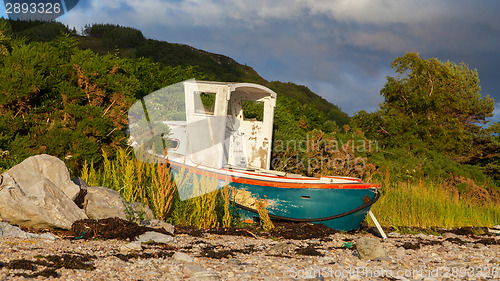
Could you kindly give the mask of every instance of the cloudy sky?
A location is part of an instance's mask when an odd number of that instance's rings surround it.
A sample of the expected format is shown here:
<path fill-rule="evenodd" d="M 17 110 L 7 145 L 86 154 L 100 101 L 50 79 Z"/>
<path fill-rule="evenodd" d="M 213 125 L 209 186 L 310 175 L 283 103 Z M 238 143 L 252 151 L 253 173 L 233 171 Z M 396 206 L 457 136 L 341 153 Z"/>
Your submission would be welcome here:
<path fill-rule="evenodd" d="M 254 0 L 80 0 L 79 4 L 60 20 L 79 29 L 85 24 L 96 23 L 113 23 L 140 29 L 146 37 L 169 42 L 188 44 L 197 48 L 231 57 L 240 63 L 250 65 L 267 80 L 289 81 L 305 85 L 329 101 L 338 105 L 347 113 L 352 114 L 359 110 L 375 111 L 382 99 L 379 93 L 388 75 L 394 75 L 389 65 L 395 58 L 409 51 L 419 52 L 423 58 L 435 57 L 443 61 L 464 62 L 479 72 L 483 95 L 489 95 L 496 100 L 496 122 L 500 116 L 500 0 L 440 0 L 286 0 L 276 1 Z M 5 13 L 0 9 L 0 16 Z"/>

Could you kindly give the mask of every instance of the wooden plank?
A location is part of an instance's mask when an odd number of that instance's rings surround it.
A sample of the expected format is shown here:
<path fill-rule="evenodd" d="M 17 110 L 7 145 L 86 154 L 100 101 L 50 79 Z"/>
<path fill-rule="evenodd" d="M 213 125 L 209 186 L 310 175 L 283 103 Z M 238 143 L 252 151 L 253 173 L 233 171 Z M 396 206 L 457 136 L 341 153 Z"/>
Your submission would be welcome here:
<path fill-rule="evenodd" d="M 381 235 L 383 239 L 387 239 L 387 236 L 382 228 L 378 222 L 378 221 L 371 210 L 367 213 L 369 213 L 370 217 L 374 223 L 377 229 Z"/>

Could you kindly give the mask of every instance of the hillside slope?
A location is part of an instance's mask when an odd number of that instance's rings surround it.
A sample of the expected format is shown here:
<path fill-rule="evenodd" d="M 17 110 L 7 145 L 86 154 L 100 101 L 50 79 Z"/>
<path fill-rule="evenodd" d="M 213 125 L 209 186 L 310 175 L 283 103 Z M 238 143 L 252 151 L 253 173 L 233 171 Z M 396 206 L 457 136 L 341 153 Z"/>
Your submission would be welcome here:
<path fill-rule="evenodd" d="M 327 101 L 306 87 L 289 82 L 285 83 L 277 81 L 270 82 L 260 76 L 252 67 L 240 64 L 230 57 L 201 50 L 188 45 L 171 43 L 149 39 L 145 39 L 140 31 L 132 28 L 113 25 L 94 24 L 85 28 L 85 36 L 78 36 L 80 47 L 84 49 L 88 48 L 101 54 L 118 52 L 119 55 L 138 58 L 143 57 L 150 58 L 153 62 L 158 62 L 163 66 L 196 66 L 198 70 L 209 75 L 211 80 L 231 82 L 249 82 L 264 85 L 277 92 L 279 96 L 292 97 L 304 104 L 311 104 L 323 113 L 330 120 L 335 121 L 337 125 L 342 126 L 349 123 L 350 119 L 339 107 Z"/>
<path fill-rule="evenodd" d="M 260 76 L 252 67 L 240 64 L 230 57 L 201 50 L 188 45 L 172 43 L 145 38 L 140 30 L 132 28 L 109 24 L 96 24 L 84 26 L 84 36 L 77 35 L 75 29 L 71 30 L 60 22 L 32 22 L 10 21 L 13 30 L 17 35 L 25 37 L 29 41 L 39 41 L 48 42 L 53 40 L 63 33 L 69 33 L 78 40 L 80 49 L 89 49 L 100 54 L 116 54 L 123 57 L 136 58 L 145 57 L 164 66 L 183 66 L 195 66 L 197 70 L 207 75 L 209 80 L 232 82 L 247 82 L 260 84 L 268 87 L 278 93 L 278 97 L 291 97 L 303 104 L 309 104 L 325 114 L 326 118 L 335 122 L 338 126 L 342 126 L 350 122 L 350 117 L 337 106 L 327 101 L 306 87 L 289 82 L 274 81 L 270 82 Z"/>

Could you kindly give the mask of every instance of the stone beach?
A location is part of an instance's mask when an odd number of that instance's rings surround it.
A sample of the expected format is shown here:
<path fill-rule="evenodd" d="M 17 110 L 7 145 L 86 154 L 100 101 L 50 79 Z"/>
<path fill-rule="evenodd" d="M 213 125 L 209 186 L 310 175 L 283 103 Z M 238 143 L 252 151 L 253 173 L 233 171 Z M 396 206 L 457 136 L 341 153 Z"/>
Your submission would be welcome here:
<path fill-rule="evenodd" d="M 67 168 L 61 160 L 47 154 L 31 157 L 0 175 L 0 280 L 48 279 L 69 280 L 311 280 L 500 280 L 500 227 L 452 230 L 437 229 L 424 231 L 436 235 L 420 234 L 403 235 L 389 229 L 389 238 L 384 240 L 374 235 L 372 229 L 366 228 L 361 231 L 341 233 L 325 226 L 305 223 L 281 223 L 272 231 L 264 232 L 256 225 L 239 228 L 201 230 L 169 224 L 155 218 L 151 210 L 143 204 L 129 203 L 116 191 L 102 187 L 89 187 L 81 178 L 70 179 Z M 59 229 L 48 232 L 44 229 Z"/>
<path fill-rule="evenodd" d="M 297 280 L 307 279 L 312 280 L 500 280 L 500 237 L 493 234 L 485 235 L 459 235 L 447 232 L 437 235 L 420 234 L 402 235 L 394 232 L 385 240 L 363 231 L 355 233 L 336 233 L 318 238 L 298 240 L 275 237 L 220 235 L 203 232 L 193 236 L 189 234 L 176 234 L 173 241 L 166 243 L 144 243 L 119 240 L 87 240 L 62 237 L 54 240 L 41 238 L 0 238 L 0 280 L 22 280 L 26 278 L 69 280 Z M 379 241 L 386 255 L 372 259 L 360 259 L 355 245 L 364 237 Z M 67 262 L 56 263 L 57 257 Z M 15 260 L 33 261 L 23 263 Z"/>

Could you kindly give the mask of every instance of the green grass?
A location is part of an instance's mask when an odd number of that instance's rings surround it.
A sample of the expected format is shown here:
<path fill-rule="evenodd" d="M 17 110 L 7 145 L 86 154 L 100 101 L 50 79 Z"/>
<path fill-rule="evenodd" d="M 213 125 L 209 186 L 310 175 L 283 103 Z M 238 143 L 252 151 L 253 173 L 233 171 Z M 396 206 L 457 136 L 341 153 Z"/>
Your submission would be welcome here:
<path fill-rule="evenodd" d="M 102 186 L 116 190 L 129 202 L 142 202 L 149 206 L 157 218 L 176 225 L 184 225 L 195 226 L 199 228 L 226 227 L 238 223 L 237 217 L 229 207 L 233 189 L 228 187 L 217 190 L 217 179 L 203 175 L 199 177 L 190 171 L 181 170 L 180 175 L 173 175 L 166 163 L 159 164 L 145 163 L 135 158 L 133 152 L 130 148 L 126 150 L 119 148 L 116 157 L 112 159 L 103 152 L 104 163 L 101 169 L 95 169 L 93 165 L 84 165 L 79 175 L 91 186 Z M 178 182 L 188 181 L 193 183 L 193 198 L 181 202 L 173 180 L 175 176 Z"/>
<path fill-rule="evenodd" d="M 446 191 L 442 184 L 438 184 L 434 182 L 422 180 L 416 183 L 385 183 L 381 189 L 382 195 L 378 202 L 373 206 L 372 210 L 380 224 L 383 226 L 404 227 L 421 227 L 425 228 L 434 227 L 452 228 L 457 227 L 471 226 L 480 227 L 489 227 L 500 223 L 500 204 L 494 202 L 478 203 L 466 198 L 460 198 Z M 368 219 L 369 224 L 373 225 L 372 221 Z"/>

